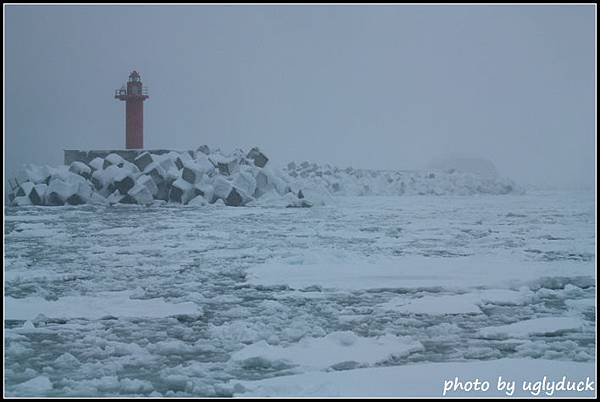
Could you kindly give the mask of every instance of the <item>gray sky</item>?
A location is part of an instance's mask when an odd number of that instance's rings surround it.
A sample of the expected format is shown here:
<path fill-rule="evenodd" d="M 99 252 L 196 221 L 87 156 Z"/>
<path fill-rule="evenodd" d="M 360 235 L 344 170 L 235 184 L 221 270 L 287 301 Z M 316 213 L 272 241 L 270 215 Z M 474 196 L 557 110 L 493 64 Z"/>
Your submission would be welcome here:
<path fill-rule="evenodd" d="M 295 159 L 366 168 L 421 168 L 438 155 L 453 153 L 490 158 L 502 174 L 524 184 L 593 186 L 595 171 L 595 8 L 591 6 L 547 6 L 36 6 L 6 6 L 5 11 L 5 173 L 11 176 L 22 163 L 62 164 L 62 149 L 104 149 L 124 147 L 124 104 L 112 98 L 114 90 L 124 84 L 131 69 L 138 69 L 151 97 L 145 104 L 145 147 L 150 148 L 194 149 L 204 143 L 227 151 L 259 145 L 277 165 Z"/>

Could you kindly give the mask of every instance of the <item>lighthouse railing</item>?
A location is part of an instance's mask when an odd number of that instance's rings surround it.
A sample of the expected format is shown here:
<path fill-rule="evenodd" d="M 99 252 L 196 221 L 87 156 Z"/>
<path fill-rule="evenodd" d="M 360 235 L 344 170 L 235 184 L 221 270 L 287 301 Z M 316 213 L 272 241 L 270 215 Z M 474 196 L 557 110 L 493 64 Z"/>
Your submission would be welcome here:
<path fill-rule="evenodd" d="M 132 96 L 138 96 L 140 95 L 145 96 L 149 96 L 148 93 L 148 89 L 145 85 L 142 89 L 141 94 L 139 92 L 138 94 L 132 93 L 128 93 L 126 89 L 124 88 L 119 89 L 115 90 L 115 97 L 122 97 L 131 95 Z"/>

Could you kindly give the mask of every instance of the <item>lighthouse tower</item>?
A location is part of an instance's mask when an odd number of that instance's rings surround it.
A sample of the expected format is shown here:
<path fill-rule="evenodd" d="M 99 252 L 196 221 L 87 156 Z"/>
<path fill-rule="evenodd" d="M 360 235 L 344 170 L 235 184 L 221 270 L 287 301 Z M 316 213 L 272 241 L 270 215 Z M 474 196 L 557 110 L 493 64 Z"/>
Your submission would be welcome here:
<path fill-rule="evenodd" d="M 143 102 L 149 98 L 146 87 L 143 87 L 139 73 L 134 71 L 130 74 L 126 85 L 115 91 L 115 98 L 126 102 L 126 149 L 143 149 Z"/>

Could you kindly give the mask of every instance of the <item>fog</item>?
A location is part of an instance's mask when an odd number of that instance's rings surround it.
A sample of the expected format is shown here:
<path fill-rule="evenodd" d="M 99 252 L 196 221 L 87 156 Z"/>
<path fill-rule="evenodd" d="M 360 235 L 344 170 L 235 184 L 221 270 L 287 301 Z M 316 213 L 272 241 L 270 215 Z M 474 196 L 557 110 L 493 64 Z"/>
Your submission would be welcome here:
<path fill-rule="evenodd" d="M 11 177 L 22 163 L 62 164 L 62 149 L 111 149 L 124 147 L 124 104 L 113 98 L 114 90 L 123 85 L 132 69 L 139 71 L 151 97 L 145 104 L 145 148 L 193 149 L 202 144 L 228 151 L 258 145 L 277 164 L 304 160 L 365 168 L 412 169 L 425 168 L 432 159 L 449 153 L 491 159 L 500 173 L 522 184 L 569 187 L 593 187 L 595 179 L 595 8 L 591 6 L 50 6 L 6 6 L 5 16 L 5 174 Z"/>

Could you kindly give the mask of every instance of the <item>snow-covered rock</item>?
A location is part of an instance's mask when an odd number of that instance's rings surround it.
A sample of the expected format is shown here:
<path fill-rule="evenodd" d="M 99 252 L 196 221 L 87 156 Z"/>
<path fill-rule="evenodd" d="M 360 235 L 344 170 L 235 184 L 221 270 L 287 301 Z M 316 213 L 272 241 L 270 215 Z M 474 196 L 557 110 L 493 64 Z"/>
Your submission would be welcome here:
<path fill-rule="evenodd" d="M 218 169 L 220 174 L 225 176 L 229 176 L 238 171 L 239 169 L 239 160 L 235 157 L 231 157 L 233 156 L 228 157 L 218 154 L 214 155 L 210 155 L 209 159 Z"/>
<path fill-rule="evenodd" d="M 157 191 L 155 195 L 155 199 L 164 201 L 168 201 L 171 187 L 171 185 L 173 181 L 172 179 L 166 179 L 158 184 L 157 185 Z"/>
<path fill-rule="evenodd" d="M 17 174 L 17 175 L 14 179 L 17 185 L 19 185 L 25 182 L 29 181 L 36 184 L 47 182 L 52 173 L 51 169 L 47 166 L 40 166 L 29 164 L 23 167 Z"/>
<path fill-rule="evenodd" d="M 269 159 L 267 158 L 265 154 L 260 151 L 259 148 L 255 147 L 248 152 L 246 158 L 249 159 L 253 160 L 255 166 L 261 167 L 261 168 L 265 166 Z"/>
<path fill-rule="evenodd" d="M 179 153 L 175 159 L 175 163 L 178 169 L 182 170 L 186 162 L 189 162 L 193 160 L 192 156 L 191 156 L 190 152 L 181 152 L 183 153 Z"/>
<path fill-rule="evenodd" d="M 90 199 L 93 193 L 93 189 L 89 182 L 85 181 L 87 182 L 80 182 L 79 181 L 77 190 L 76 195 L 78 197 L 77 204 L 87 203 Z M 74 199 L 70 202 L 73 203 L 75 202 Z"/>
<path fill-rule="evenodd" d="M 108 204 L 108 199 L 97 192 L 92 192 L 90 197 L 88 201 L 90 204 L 99 205 L 104 205 Z"/>
<path fill-rule="evenodd" d="M 31 201 L 34 205 L 44 205 L 46 201 L 46 195 L 48 186 L 44 183 L 40 183 L 35 185 L 29 195 L 29 197 Z"/>
<path fill-rule="evenodd" d="M 195 184 L 199 182 L 202 176 L 203 172 L 201 168 L 194 162 L 190 161 L 183 162 L 182 174 L 182 178 L 186 181 L 191 184 Z"/>
<path fill-rule="evenodd" d="M 115 153 L 111 153 L 104 158 L 104 166 L 102 167 L 106 168 L 111 165 L 115 165 L 121 167 L 122 167 L 125 161 L 122 157 Z"/>
<path fill-rule="evenodd" d="M 113 204 L 119 203 L 124 197 L 118 190 L 113 191 L 107 198 L 106 196 L 107 203 L 112 205 Z"/>
<path fill-rule="evenodd" d="M 197 169 L 198 169 L 203 172 L 202 173 L 206 174 L 210 174 L 215 171 L 215 166 L 209 159 L 206 155 L 202 154 L 201 154 L 196 157 L 195 161 L 195 165 Z"/>
<path fill-rule="evenodd" d="M 151 162 L 151 163 L 147 165 L 145 169 L 144 168 L 143 173 L 148 175 L 154 180 L 157 185 L 161 183 L 166 178 L 167 174 L 165 170 L 161 165 L 156 162 Z"/>
<path fill-rule="evenodd" d="M 230 193 L 233 187 L 230 182 L 225 179 L 225 178 L 221 176 L 217 176 L 217 177 L 214 181 L 213 185 L 214 191 L 214 196 L 220 199 L 226 199 Z"/>
<path fill-rule="evenodd" d="M 143 152 L 143 153 L 139 155 L 135 158 L 133 163 L 137 166 L 140 171 L 144 171 L 147 166 L 153 162 L 153 158 L 149 152 Z"/>
<path fill-rule="evenodd" d="M 256 187 L 256 180 L 250 172 L 240 171 L 234 175 L 233 181 L 232 183 L 234 187 L 243 191 L 247 195 L 251 195 L 255 193 Z"/>
<path fill-rule="evenodd" d="M 84 163 L 79 161 L 73 161 L 69 168 L 70 173 L 71 172 L 77 174 L 87 179 L 91 178 L 92 169 Z"/>
<path fill-rule="evenodd" d="M 148 205 L 152 204 L 153 200 L 153 195 L 149 187 L 143 184 L 138 182 L 128 191 L 128 195 L 134 199 L 137 204 L 144 205 Z M 149 178 L 148 178 L 151 183 L 153 181 Z"/>
<path fill-rule="evenodd" d="M 199 183 L 194 186 L 194 187 L 197 191 L 196 192 L 197 194 L 202 196 L 208 203 L 211 203 L 215 201 L 215 192 L 214 188 L 211 184 L 205 183 Z"/>
<path fill-rule="evenodd" d="M 102 158 L 98 157 L 97 157 L 92 160 L 88 164 L 91 169 L 95 171 L 102 170 L 104 165 L 104 161 Z"/>
<path fill-rule="evenodd" d="M 135 180 L 132 174 L 127 168 L 121 167 L 115 173 L 112 177 L 111 181 L 115 188 L 120 191 L 121 194 L 126 194 L 135 184 Z"/>
<path fill-rule="evenodd" d="M 182 178 L 179 178 L 172 183 L 169 195 L 169 200 L 173 202 L 181 203 L 186 204 L 193 196 L 192 190 L 193 186 Z"/>
<path fill-rule="evenodd" d="M 281 195 L 285 194 L 291 191 L 291 187 L 285 180 L 270 169 L 266 168 L 261 168 L 258 172 L 256 176 L 256 188 L 254 193 L 255 197 L 259 197 L 264 194 L 274 189 Z"/>
<path fill-rule="evenodd" d="M 16 193 L 16 196 L 20 196 L 29 197 L 29 196 L 31 192 L 34 187 L 34 183 L 27 181 L 21 184 L 18 189 Z"/>
<path fill-rule="evenodd" d="M 67 182 L 59 178 L 57 178 L 50 181 L 47 191 L 47 201 L 48 205 L 56 205 L 54 206 L 64 205 L 70 197 L 77 193 L 78 189 L 78 183 L 71 181 Z"/>
<path fill-rule="evenodd" d="M 243 205 L 248 201 L 248 197 L 243 194 L 242 191 L 234 187 L 233 187 L 230 192 L 228 196 L 224 199 L 225 204 L 228 206 L 239 206 Z"/>
<path fill-rule="evenodd" d="M 157 156 L 158 163 L 166 173 L 166 177 L 173 179 L 176 179 L 179 175 L 179 170 L 175 162 L 176 158 L 170 153 Z"/>
<path fill-rule="evenodd" d="M 139 168 L 134 164 L 127 161 L 123 164 L 123 168 L 130 172 L 133 177 L 137 177 L 141 172 Z"/>
<path fill-rule="evenodd" d="M 148 175 L 141 175 L 137 178 L 136 183 L 136 185 L 142 185 L 146 187 L 150 192 L 153 196 L 157 194 L 158 190 L 158 188 L 156 184 L 152 178 Z"/>
<path fill-rule="evenodd" d="M 206 145 L 201 145 L 196 149 L 196 153 L 202 153 L 206 155 L 209 155 L 211 152 L 210 148 Z"/>

